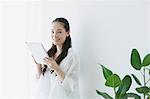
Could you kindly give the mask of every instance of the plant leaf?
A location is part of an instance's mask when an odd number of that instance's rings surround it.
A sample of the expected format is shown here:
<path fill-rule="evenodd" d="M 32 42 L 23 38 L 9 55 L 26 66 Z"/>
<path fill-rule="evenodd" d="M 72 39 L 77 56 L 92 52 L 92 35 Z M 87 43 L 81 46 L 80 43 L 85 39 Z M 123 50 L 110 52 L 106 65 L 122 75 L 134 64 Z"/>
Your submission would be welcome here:
<path fill-rule="evenodd" d="M 149 93 L 149 88 L 146 86 L 142 86 L 144 87 L 140 87 L 136 88 L 136 91 L 139 93 L 145 94 Z"/>
<path fill-rule="evenodd" d="M 141 86 L 142 85 L 137 77 L 133 74 L 131 74 L 136 82 L 137 84 Z"/>
<path fill-rule="evenodd" d="M 109 76 L 105 84 L 106 86 L 115 88 L 119 86 L 121 82 L 120 77 L 116 74 L 112 74 L 114 75 Z"/>
<path fill-rule="evenodd" d="M 150 99 L 150 92 L 149 90 L 149 93 L 145 94 L 148 96 L 147 99 Z M 150 88 L 148 89 L 150 90 Z"/>
<path fill-rule="evenodd" d="M 150 99 L 150 95 L 149 95 L 147 99 Z"/>
<path fill-rule="evenodd" d="M 146 68 L 146 71 L 147 69 L 150 76 L 150 69 Z"/>
<path fill-rule="evenodd" d="M 100 64 L 102 68 L 103 72 L 103 75 L 106 80 L 107 80 L 108 77 L 112 75 L 112 71 L 108 69 L 104 66 L 101 64 Z"/>
<path fill-rule="evenodd" d="M 142 66 L 146 66 L 150 65 L 150 54 L 149 54 L 145 56 L 143 60 Z"/>
<path fill-rule="evenodd" d="M 134 93 L 127 93 L 124 95 L 123 96 L 121 99 L 129 99 L 127 98 L 132 97 L 133 98 L 134 96 L 134 99 L 140 99 L 142 98 L 138 95 Z"/>
<path fill-rule="evenodd" d="M 124 95 L 129 89 L 131 85 L 132 81 L 131 77 L 128 75 L 126 75 L 123 79 L 120 85 L 116 95 L 117 99 L 120 99 L 122 95 Z"/>
<path fill-rule="evenodd" d="M 131 55 L 131 59 L 130 60 L 132 67 L 136 69 L 136 70 L 140 70 L 141 68 L 141 59 L 139 53 L 136 49 L 133 49 Z"/>
<path fill-rule="evenodd" d="M 104 92 L 99 92 L 101 91 L 96 90 L 97 94 L 101 95 L 102 96 L 106 99 L 113 99 L 111 96 Z"/>

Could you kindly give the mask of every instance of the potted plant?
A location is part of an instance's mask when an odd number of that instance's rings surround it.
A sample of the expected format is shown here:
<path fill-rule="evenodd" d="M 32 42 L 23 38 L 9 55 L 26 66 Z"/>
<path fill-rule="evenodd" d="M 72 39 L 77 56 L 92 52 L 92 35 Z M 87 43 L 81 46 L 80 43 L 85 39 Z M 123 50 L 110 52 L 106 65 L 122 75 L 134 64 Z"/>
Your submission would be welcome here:
<path fill-rule="evenodd" d="M 143 78 L 143 83 L 141 83 L 141 81 L 133 74 L 131 74 L 134 79 L 139 86 L 136 88 L 136 90 L 139 94 L 143 94 L 143 99 L 146 99 L 147 96 L 147 99 L 150 99 L 150 84 L 149 86 L 147 85 L 150 80 L 150 73 L 150 68 L 148 68 L 150 64 L 150 54 L 147 54 L 144 58 L 142 62 L 141 59 L 141 58 L 139 53 L 137 49 L 133 49 L 131 55 L 130 61 L 132 66 L 135 70 L 139 71 L 139 74 L 140 72 Z M 146 75 L 149 75 L 148 77 L 149 77 L 148 79 L 147 77 L 146 79 Z"/>
<path fill-rule="evenodd" d="M 150 54 L 147 54 L 144 58 L 142 62 L 141 59 L 139 52 L 138 53 L 137 49 L 132 49 L 131 57 L 130 60 L 132 67 L 136 70 L 140 72 L 143 78 L 143 84 L 141 84 L 141 81 L 133 74 L 131 74 L 133 78 L 139 86 L 136 88 L 135 89 L 139 94 L 143 94 L 143 99 L 150 99 L 150 87 L 147 85 L 150 80 L 150 66 L 149 68 L 150 62 Z M 141 99 L 141 97 L 135 93 L 129 93 L 128 91 L 132 83 L 132 80 L 130 76 L 128 75 L 127 75 L 121 80 L 118 74 L 113 73 L 113 72 L 101 64 L 98 64 L 102 67 L 103 73 L 103 75 L 106 81 L 105 84 L 105 86 L 110 87 L 114 89 L 115 99 L 127 99 L 127 97 L 135 97 L 135 99 Z M 96 90 L 97 94 L 98 94 L 105 98 L 106 99 L 113 99 L 110 95 L 105 92 L 103 92 Z M 146 78 L 146 76 L 147 74 L 149 78 Z"/>
<path fill-rule="evenodd" d="M 105 86 L 113 88 L 115 96 L 114 98 L 109 95 L 108 93 L 104 92 L 103 92 L 96 90 L 97 94 L 100 95 L 106 99 L 127 99 L 127 97 L 135 97 L 135 99 L 140 99 L 140 96 L 136 95 L 138 94 L 128 92 L 129 89 L 132 83 L 132 80 L 130 76 L 128 75 L 127 75 L 121 80 L 118 74 L 114 73 L 110 70 L 101 64 L 98 64 L 102 67 L 103 73 L 103 75 L 106 81 L 105 84 Z"/>

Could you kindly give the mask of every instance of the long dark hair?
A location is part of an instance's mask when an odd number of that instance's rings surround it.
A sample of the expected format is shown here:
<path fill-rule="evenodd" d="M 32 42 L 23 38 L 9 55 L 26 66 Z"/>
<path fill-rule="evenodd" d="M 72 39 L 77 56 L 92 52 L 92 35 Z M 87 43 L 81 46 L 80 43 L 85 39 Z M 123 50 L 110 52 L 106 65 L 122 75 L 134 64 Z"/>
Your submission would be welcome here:
<path fill-rule="evenodd" d="M 55 60 L 58 65 L 60 64 L 62 60 L 66 57 L 68 53 L 68 49 L 72 47 L 71 39 L 70 34 L 67 38 L 66 36 L 66 39 L 62 47 L 62 51 L 58 57 L 55 59 L 57 60 Z M 51 23 L 55 22 L 59 22 L 62 23 L 62 24 L 64 27 L 66 31 L 66 32 L 70 31 L 69 21 L 68 23 L 67 19 L 63 18 L 57 18 Z M 53 57 L 57 51 L 56 45 L 52 44 L 52 47 L 48 50 L 47 54 L 48 52 L 49 57 Z M 45 72 L 46 71 L 47 65 L 43 65 L 45 66 L 42 68 L 43 76 Z M 51 73 L 55 72 L 53 71 L 55 70 L 51 70 Z"/>

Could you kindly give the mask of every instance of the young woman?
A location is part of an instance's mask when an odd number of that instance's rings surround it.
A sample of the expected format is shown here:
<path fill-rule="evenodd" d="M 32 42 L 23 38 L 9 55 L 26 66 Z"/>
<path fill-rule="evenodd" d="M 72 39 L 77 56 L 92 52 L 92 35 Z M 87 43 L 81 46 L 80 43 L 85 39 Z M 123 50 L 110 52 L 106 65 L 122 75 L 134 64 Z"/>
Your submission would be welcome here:
<path fill-rule="evenodd" d="M 73 51 L 71 41 L 70 33 L 70 29 L 69 22 L 64 18 L 57 18 L 52 22 L 51 27 L 52 46 L 50 49 L 47 53 L 48 53 L 49 57 L 44 58 L 44 61 L 46 65 L 40 64 L 38 64 L 35 62 L 37 66 L 38 82 L 39 82 L 38 87 L 36 99 L 38 98 L 39 99 L 80 99 L 79 84 L 79 60 L 75 53 Z"/>

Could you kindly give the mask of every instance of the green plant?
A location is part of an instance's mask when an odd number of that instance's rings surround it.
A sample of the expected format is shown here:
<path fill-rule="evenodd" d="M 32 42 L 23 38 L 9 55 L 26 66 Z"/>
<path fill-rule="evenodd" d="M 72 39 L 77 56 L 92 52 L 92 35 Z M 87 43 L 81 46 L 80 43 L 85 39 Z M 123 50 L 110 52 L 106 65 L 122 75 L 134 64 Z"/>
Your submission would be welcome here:
<path fill-rule="evenodd" d="M 134 79 L 139 86 L 139 87 L 136 88 L 136 91 L 141 94 L 143 94 L 143 99 L 146 99 L 147 96 L 147 99 L 150 99 L 150 87 L 147 86 L 148 82 L 150 81 L 150 76 L 149 77 L 147 80 L 146 78 L 146 74 L 150 75 L 150 69 L 150 68 L 147 67 L 150 65 L 150 54 L 147 54 L 144 58 L 142 62 L 141 61 L 140 55 L 138 51 L 136 50 L 138 49 L 132 49 L 131 57 L 130 60 L 132 67 L 136 70 L 140 72 L 143 78 L 143 84 L 141 84 L 141 81 L 133 74 L 131 74 Z"/>
<path fill-rule="evenodd" d="M 120 75 L 118 75 L 114 73 L 110 70 L 108 69 L 104 66 L 100 64 L 98 64 L 102 67 L 103 73 L 103 75 L 106 81 L 105 84 L 108 88 L 109 87 L 113 88 L 115 96 L 115 98 L 116 99 L 127 99 L 127 97 L 135 97 L 135 99 L 140 99 L 140 96 L 136 95 L 138 94 L 132 93 L 128 93 L 128 91 L 132 83 L 132 80 L 130 76 L 128 75 L 127 75 L 121 80 L 119 76 Z M 105 92 L 103 92 L 96 90 L 97 94 L 98 94 L 105 98 L 106 99 L 114 99 L 114 98 L 113 98 L 108 94 Z"/>

